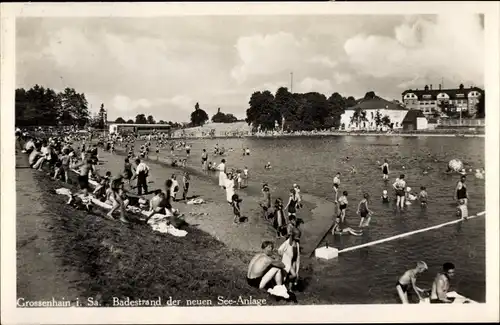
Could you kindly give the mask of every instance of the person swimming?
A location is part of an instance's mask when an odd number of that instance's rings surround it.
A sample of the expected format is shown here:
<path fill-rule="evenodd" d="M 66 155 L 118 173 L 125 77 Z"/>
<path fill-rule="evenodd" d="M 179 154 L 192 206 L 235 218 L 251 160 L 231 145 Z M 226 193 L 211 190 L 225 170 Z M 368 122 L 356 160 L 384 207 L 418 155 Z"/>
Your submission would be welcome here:
<path fill-rule="evenodd" d="M 265 165 L 265 169 L 271 169 L 272 167 L 270 162 L 269 162 Z"/>
<path fill-rule="evenodd" d="M 387 190 L 383 190 L 382 196 L 381 196 L 383 204 L 384 203 L 389 203 L 388 191 Z"/>
<path fill-rule="evenodd" d="M 344 227 L 340 220 L 340 216 L 337 216 L 335 222 L 335 223 L 332 229 L 332 235 L 338 235 L 349 234 L 355 236 L 362 236 L 363 232 L 362 230 L 356 230 L 350 227 Z"/>

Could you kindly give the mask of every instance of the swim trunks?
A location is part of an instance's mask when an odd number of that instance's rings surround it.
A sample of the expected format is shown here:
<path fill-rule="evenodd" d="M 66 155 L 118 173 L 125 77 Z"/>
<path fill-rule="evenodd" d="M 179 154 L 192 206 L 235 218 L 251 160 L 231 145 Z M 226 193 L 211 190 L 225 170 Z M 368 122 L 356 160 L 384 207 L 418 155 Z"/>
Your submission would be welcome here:
<path fill-rule="evenodd" d="M 360 210 L 360 217 L 362 218 L 366 218 L 368 216 L 368 212 L 366 210 L 362 210 L 361 212 Z"/>
<path fill-rule="evenodd" d="M 401 284 L 398 280 L 396 287 L 398 286 L 401 287 L 402 291 L 405 293 L 407 293 L 409 288 L 409 285 L 407 284 L 405 285 Z"/>
<path fill-rule="evenodd" d="M 82 189 L 88 189 L 89 187 L 89 180 L 88 175 L 79 175 L 78 178 L 78 182 L 81 190 Z"/>
<path fill-rule="evenodd" d="M 396 195 L 400 197 L 404 197 L 405 195 L 405 191 L 402 189 L 397 189 L 396 191 Z"/>
<path fill-rule="evenodd" d="M 340 210 L 345 210 L 347 207 L 347 205 L 345 204 L 340 204 L 339 207 Z"/>
<path fill-rule="evenodd" d="M 253 279 L 251 279 L 247 277 L 247 282 L 250 286 L 255 288 L 259 288 L 261 280 L 262 280 L 262 277 L 258 277 Z"/>

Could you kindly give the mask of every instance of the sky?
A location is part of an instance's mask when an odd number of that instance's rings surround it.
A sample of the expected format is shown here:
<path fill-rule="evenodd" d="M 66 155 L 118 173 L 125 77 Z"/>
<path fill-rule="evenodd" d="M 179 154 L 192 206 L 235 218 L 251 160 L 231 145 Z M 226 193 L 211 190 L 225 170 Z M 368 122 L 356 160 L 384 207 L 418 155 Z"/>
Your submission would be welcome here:
<path fill-rule="evenodd" d="M 371 91 L 384 98 L 401 100 L 401 93 L 407 89 L 423 88 L 427 84 L 433 84 L 436 89 L 443 79 L 444 88 L 453 88 L 462 83 L 467 87 L 472 85 L 484 87 L 484 25 L 481 15 L 455 15 L 401 16 L 359 15 L 241 16 L 200 16 L 137 18 L 18 18 L 16 24 L 16 87 L 29 88 L 37 84 L 60 91 L 67 86 L 85 94 L 92 112 L 96 112 L 102 102 L 108 112 L 108 120 L 135 118 L 137 114 L 153 115 L 156 120 L 187 122 L 196 102 L 212 117 L 220 106 L 222 112 L 244 119 L 250 97 L 254 91 L 269 90 L 274 93 L 280 86 L 293 87 L 293 92 L 319 92 L 329 96 L 334 92 L 358 98 Z"/>

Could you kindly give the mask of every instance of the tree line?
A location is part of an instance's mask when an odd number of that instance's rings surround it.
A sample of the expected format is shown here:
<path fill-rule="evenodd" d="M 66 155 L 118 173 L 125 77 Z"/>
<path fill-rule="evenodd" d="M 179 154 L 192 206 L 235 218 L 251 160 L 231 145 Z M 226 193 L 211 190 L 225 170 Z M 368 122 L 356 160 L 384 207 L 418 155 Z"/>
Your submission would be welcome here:
<path fill-rule="evenodd" d="M 259 129 L 263 131 L 272 130 L 279 128 L 285 131 L 299 131 L 303 130 L 308 131 L 321 129 L 336 128 L 340 127 L 340 119 L 346 108 L 352 107 L 356 105 L 356 101 L 353 96 L 345 97 L 336 92 L 327 98 L 325 95 L 317 92 L 299 93 L 290 93 L 286 87 L 282 87 L 277 90 L 275 96 L 269 90 L 254 92 L 251 96 L 249 103 L 249 107 L 246 112 L 246 122 L 252 125 L 255 130 Z"/>
<path fill-rule="evenodd" d="M 160 120 L 157 122 L 152 115 L 148 115 L 147 118 L 145 114 L 139 114 L 135 116 L 135 120 L 131 119 L 126 120 L 121 117 L 118 117 L 115 121 L 115 123 L 126 124 L 168 124 L 174 127 L 180 127 L 183 125 L 181 124 L 176 122 Z"/>
<path fill-rule="evenodd" d="M 17 126 L 25 127 L 28 126 L 76 126 L 81 128 L 87 125 L 91 119 L 85 94 L 76 92 L 74 88 L 66 88 L 61 92 L 57 92 L 50 88 L 45 88 L 39 85 L 36 85 L 29 89 L 19 88 L 15 90 L 15 122 Z"/>

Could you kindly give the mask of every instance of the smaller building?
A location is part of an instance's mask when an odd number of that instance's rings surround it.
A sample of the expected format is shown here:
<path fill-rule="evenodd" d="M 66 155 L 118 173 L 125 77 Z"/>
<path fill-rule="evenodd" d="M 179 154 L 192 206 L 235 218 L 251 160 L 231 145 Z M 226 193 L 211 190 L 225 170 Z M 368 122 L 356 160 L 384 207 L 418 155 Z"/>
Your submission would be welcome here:
<path fill-rule="evenodd" d="M 427 129 L 428 127 L 428 122 L 425 116 L 422 111 L 418 110 L 409 110 L 404 118 L 402 122 L 402 126 L 403 130 L 407 131 L 411 131 Z"/>
<path fill-rule="evenodd" d="M 408 110 L 397 102 L 386 100 L 372 93 L 368 93 L 365 97 L 357 100 L 357 104 L 353 107 L 347 108 L 341 116 L 341 128 L 348 130 L 376 130 L 382 128 L 383 124 L 377 123 L 377 117 L 388 120 L 389 122 L 386 126 L 393 129 L 400 129 L 403 127 L 402 123 Z"/>

